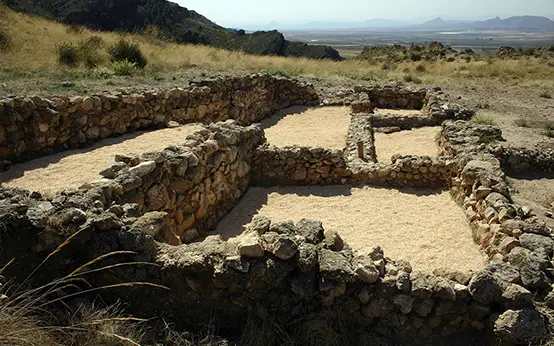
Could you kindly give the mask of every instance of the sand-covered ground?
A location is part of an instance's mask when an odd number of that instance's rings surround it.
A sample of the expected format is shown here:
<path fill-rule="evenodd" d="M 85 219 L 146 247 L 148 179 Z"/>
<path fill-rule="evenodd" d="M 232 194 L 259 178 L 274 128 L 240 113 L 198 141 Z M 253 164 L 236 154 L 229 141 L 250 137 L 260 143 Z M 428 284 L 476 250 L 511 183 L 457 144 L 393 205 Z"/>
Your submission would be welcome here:
<path fill-rule="evenodd" d="M 409 189 L 401 190 L 373 187 L 352 188 L 345 186 L 328 186 L 322 187 L 251 188 L 227 217 L 222 220 L 214 233 L 221 234 L 227 239 L 240 236 L 244 225 L 251 221 L 253 216 L 259 214 L 267 216 L 276 221 L 290 220 L 297 221 L 303 218 L 322 220 L 325 229 L 337 231 L 352 248 L 362 253 L 370 250 L 372 246 L 379 245 L 384 249 L 385 255 L 393 259 L 401 259 L 409 261 L 416 270 L 432 271 L 433 269 L 446 267 L 459 270 L 473 270 L 481 268 L 486 260 L 473 242 L 468 224 L 462 210 L 451 198 L 448 191 L 425 189 Z"/>
<path fill-rule="evenodd" d="M 407 131 L 402 131 L 390 134 L 379 133 L 375 132 L 375 144 L 377 157 L 380 162 L 387 163 L 391 163 L 391 157 L 396 154 L 428 156 L 435 157 L 438 155 L 438 147 L 435 141 L 436 136 L 440 133 L 442 127 L 424 127 L 414 129 Z"/>
<path fill-rule="evenodd" d="M 262 121 L 268 142 L 276 146 L 281 147 L 297 145 L 302 146 L 317 146 L 335 149 L 344 149 L 346 145 L 346 139 L 351 118 L 350 111 L 350 107 L 322 107 L 310 108 L 302 106 L 292 106 Z"/>
<path fill-rule="evenodd" d="M 22 188 L 43 193 L 45 195 L 51 195 L 68 188 L 77 188 L 85 183 L 97 180 L 102 178 L 98 173 L 113 161 L 116 154 L 131 154 L 136 155 L 147 152 L 161 150 L 170 145 L 184 141 L 187 135 L 200 129 L 199 125 L 186 125 L 181 127 L 164 129 L 147 132 L 137 132 L 99 141 L 92 146 L 82 149 L 65 151 L 52 155 L 16 165 L 6 172 L 0 173 L 0 180 L 5 186 Z"/>

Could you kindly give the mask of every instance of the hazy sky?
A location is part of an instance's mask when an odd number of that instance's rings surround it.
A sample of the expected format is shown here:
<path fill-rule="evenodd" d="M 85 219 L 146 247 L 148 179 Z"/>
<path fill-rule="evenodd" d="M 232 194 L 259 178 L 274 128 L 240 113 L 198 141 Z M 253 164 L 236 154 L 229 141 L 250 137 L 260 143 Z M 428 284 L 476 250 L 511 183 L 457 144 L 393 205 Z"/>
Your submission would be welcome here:
<path fill-rule="evenodd" d="M 427 20 L 439 16 L 445 19 L 482 19 L 497 16 L 502 18 L 517 15 L 541 15 L 554 19 L 554 0 L 403 0 L 255 0 L 171 0 L 177 2 L 183 6 L 201 13 L 210 19 L 224 25 L 257 22 L 268 22 L 275 21 L 284 23 L 293 22 L 334 20 L 347 21 L 365 20 L 375 18 L 382 18 L 404 20 Z"/>

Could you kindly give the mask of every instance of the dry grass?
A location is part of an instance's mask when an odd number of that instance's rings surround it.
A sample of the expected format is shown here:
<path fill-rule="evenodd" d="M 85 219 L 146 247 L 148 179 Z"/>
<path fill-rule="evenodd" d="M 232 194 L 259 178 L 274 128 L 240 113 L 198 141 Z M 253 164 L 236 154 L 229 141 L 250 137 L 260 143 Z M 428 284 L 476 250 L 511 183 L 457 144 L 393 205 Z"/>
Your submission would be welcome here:
<path fill-rule="evenodd" d="M 262 123 L 269 143 L 279 147 L 296 145 L 305 146 L 317 146 L 334 149 L 344 149 L 346 145 L 346 138 L 351 118 L 349 107 L 319 107 L 310 109 L 305 107 L 294 106 L 279 112 L 274 116 L 264 119 Z"/>
<path fill-rule="evenodd" d="M 222 220 L 215 232 L 227 238 L 234 237 L 242 232 L 242 226 L 250 221 L 255 214 L 265 215 L 275 221 L 291 220 L 296 221 L 305 218 L 323 221 L 325 229 L 337 231 L 352 248 L 361 252 L 367 251 L 373 246 L 380 245 L 391 259 L 401 259 L 409 261 L 415 269 L 428 271 L 447 266 L 452 269 L 461 270 L 473 270 L 481 268 L 486 261 L 473 241 L 467 221 L 462 211 L 451 198 L 447 191 L 412 189 L 401 190 L 371 187 L 351 188 L 344 186 L 331 186 L 327 187 L 297 187 L 268 189 L 258 188 L 251 188 L 227 217 Z"/>
<path fill-rule="evenodd" d="M 412 74 L 425 69 L 424 73 L 416 73 L 422 82 L 443 85 L 471 86 L 478 80 L 480 86 L 494 88 L 500 80 L 503 84 L 537 87 L 547 90 L 554 88 L 554 69 L 545 68 L 546 62 L 537 58 L 527 57 L 516 60 L 500 60 L 461 62 L 405 62 L 396 64 L 394 68 L 385 70 L 379 65 L 372 64 L 366 61 L 351 59 L 342 62 L 320 61 L 298 58 L 289 58 L 269 56 L 253 56 L 238 52 L 233 52 L 202 46 L 175 44 L 162 41 L 150 34 L 127 34 L 103 32 L 96 32 L 86 29 L 79 32 L 71 31 L 64 25 L 18 13 L 2 7 L 0 11 L 0 28 L 5 31 L 13 43 L 13 48 L 0 59 L 0 68 L 4 80 L 38 79 L 45 84 L 54 77 L 58 78 L 95 78 L 89 69 L 82 68 L 69 70 L 58 65 L 56 46 L 66 42 L 77 45 L 93 36 L 99 36 L 106 46 L 112 45 L 122 38 L 138 43 L 149 62 L 146 68 L 135 79 L 135 84 L 155 84 L 160 73 L 173 73 L 193 70 L 215 72 L 236 73 L 268 71 L 289 76 L 314 76 L 328 78 L 363 80 L 377 79 L 402 81 Z M 105 50 L 99 57 L 101 61 L 109 60 Z M 146 80 L 140 79 L 148 76 L 153 77 Z M 32 89 L 32 83 L 24 86 Z M 41 92 L 35 85 L 34 91 Z"/>
<path fill-rule="evenodd" d="M 102 140 L 85 149 L 71 150 L 52 155 L 16 165 L 6 172 L 2 172 L 0 176 L 0 182 L 9 187 L 18 187 L 34 191 L 39 191 L 45 195 L 52 195 L 64 189 L 78 188 L 85 183 L 95 181 L 102 178 L 98 173 L 113 161 L 116 154 L 130 154 L 137 155 L 147 152 L 161 150 L 170 145 L 184 141 L 187 135 L 201 128 L 197 125 L 187 125 L 176 128 L 171 128 L 148 132 L 139 132 L 131 134 L 126 134 L 119 137 Z"/>
<path fill-rule="evenodd" d="M 402 131 L 390 134 L 379 133 L 375 133 L 375 142 L 376 152 L 379 162 L 389 163 L 391 162 L 391 158 L 394 154 L 429 156 L 434 157 L 438 156 L 438 147 L 435 141 L 437 134 L 441 131 L 441 127 L 425 127 L 410 130 L 408 131 Z"/>

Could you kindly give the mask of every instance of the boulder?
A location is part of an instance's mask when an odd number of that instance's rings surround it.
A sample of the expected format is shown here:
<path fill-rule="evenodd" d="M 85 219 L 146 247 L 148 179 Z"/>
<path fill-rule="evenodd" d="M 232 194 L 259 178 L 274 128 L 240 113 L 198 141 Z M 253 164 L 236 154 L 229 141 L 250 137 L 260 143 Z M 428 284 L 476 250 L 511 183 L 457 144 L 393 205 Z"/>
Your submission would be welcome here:
<path fill-rule="evenodd" d="M 354 270 L 360 279 L 362 281 L 366 283 L 374 283 L 378 280 L 380 275 L 379 271 L 375 266 L 369 257 L 365 256 L 358 256 L 354 261 Z"/>
<path fill-rule="evenodd" d="M 502 284 L 498 277 L 492 273 L 486 270 L 484 270 L 473 277 L 470 282 L 468 287 L 471 295 L 473 296 L 474 300 L 482 304 L 489 305 L 493 303 L 500 303 L 502 295 Z"/>
<path fill-rule="evenodd" d="M 494 332 L 504 342 L 529 345 L 543 340 L 549 333 L 542 315 L 538 311 L 531 309 L 524 309 L 522 310 L 508 310 L 499 316 L 494 325 Z"/>
<path fill-rule="evenodd" d="M 292 258 L 298 251 L 298 246 L 294 240 L 290 237 L 286 236 L 279 236 L 274 244 L 273 250 L 273 254 L 278 258 L 282 260 L 288 260 Z"/>
<path fill-rule="evenodd" d="M 534 305 L 532 300 L 533 296 L 531 292 L 523 287 L 519 285 L 515 284 L 510 284 L 502 294 L 502 298 L 505 308 L 510 309 L 521 309 L 531 307 Z"/>
<path fill-rule="evenodd" d="M 261 239 L 258 233 L 254 232 L 250 232 L 252 233 L 245 234 L 240 241 L 237 248 L 241 256 L 256 258 L 263 257 L 265 253 L 262 243 Z"/>
<path fill-rule="evenodd" d="M 357 277 L 352 267 L 348 258 L 341 253 L 326 249 L 322 249 L 318 251 L 319 265 L 319 270 L 321 277 L 340 282 L 354 282 Z"/>

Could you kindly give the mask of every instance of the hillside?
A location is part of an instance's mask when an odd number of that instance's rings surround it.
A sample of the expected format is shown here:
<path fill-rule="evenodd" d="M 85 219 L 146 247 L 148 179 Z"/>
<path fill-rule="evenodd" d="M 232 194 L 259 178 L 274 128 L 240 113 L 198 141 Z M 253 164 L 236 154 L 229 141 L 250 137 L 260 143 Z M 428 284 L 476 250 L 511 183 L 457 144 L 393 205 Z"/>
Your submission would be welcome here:
<path fill-rule="evenodd" d="M 298 42 L 287 41 L 281 33 L 277 31 L 258 32 L 247 34 L 241 30 L 234 30 L 221 27 L 195 11 L 189 10 L 174 3 L 163 0 L 46 0 L 0 0 L 0 2 L 17 11 L 28 13 L 70 24 L 83 25 L 94 30 L 113 31 L 120 30 L 131 32 L 155 28 L 166 38 L 178 43 L 190 43 L 207 45 L 230 50 L 238 50 L 253 54 L 303 57 L 315 59 L 324 59 L 341 60 L 338 52 L 329 46 L 313 46 Z"/>

